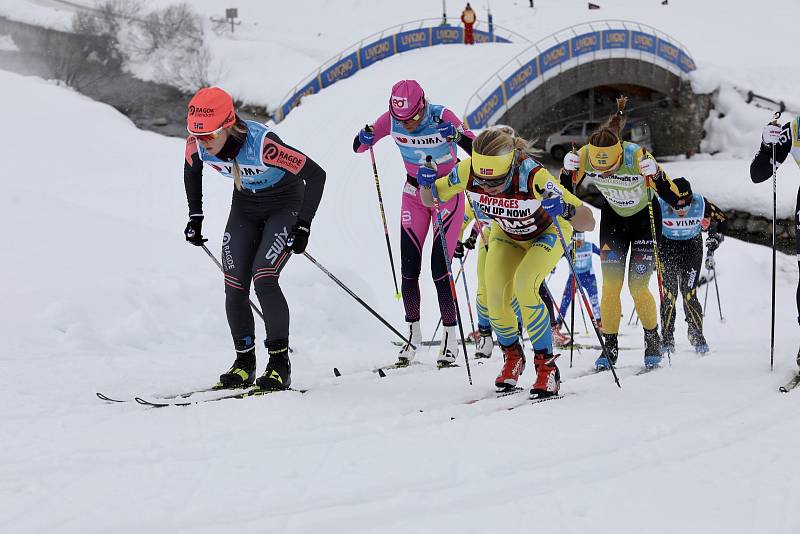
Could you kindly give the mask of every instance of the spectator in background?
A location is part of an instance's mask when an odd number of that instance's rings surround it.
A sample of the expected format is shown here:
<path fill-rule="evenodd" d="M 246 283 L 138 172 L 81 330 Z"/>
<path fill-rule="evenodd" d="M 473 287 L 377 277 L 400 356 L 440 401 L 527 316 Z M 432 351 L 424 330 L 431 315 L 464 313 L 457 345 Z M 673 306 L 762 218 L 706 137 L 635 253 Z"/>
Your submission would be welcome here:
<path fill-rule="evenodd" d="M 474 44 L 473 27 L 477 19 L 476 14 L 468 2 L 465 8 L 462 12 L 461 16 L 461 20 L 464 25 L 464 44 Z"/>

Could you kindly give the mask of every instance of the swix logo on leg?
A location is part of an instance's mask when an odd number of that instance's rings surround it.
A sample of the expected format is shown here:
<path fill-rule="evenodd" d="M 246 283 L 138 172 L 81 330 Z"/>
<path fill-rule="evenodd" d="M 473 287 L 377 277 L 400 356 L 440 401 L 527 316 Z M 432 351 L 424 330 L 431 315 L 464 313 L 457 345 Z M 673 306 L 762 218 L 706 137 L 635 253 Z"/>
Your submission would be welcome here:
<path fill-rule="evenodd" d="M 285 226 L 282 231 L 277 232 L 275 235 L 275 240 L 270 247 L 265 256 L 265 258 L 269 261 L 271 265 L 274 265 L 276 260 L 277 260 L 286 247 L 288 235 L 288 231 Z"/>

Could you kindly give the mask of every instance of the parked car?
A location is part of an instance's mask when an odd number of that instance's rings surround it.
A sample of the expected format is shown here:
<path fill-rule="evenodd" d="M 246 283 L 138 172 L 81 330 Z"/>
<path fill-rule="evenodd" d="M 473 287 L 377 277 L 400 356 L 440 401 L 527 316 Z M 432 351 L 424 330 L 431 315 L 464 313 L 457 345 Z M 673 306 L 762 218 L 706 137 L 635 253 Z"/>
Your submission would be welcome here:
<path fill-rule="evenodd" d="M 545 149 L 556 161 L 561 161 L 565 155 L 573 146 L 580 147 L 587 143 L 589 135 L 603 123 L 596 121 L 575 121 L 566 125 L 560 131 L 547 136 L 545 143 Z M 652 142 L 648 126 L 643 119 L 628 118 L 622 132 L 622 138 L 645 147 L 648 151 L 652 151 Z"/>

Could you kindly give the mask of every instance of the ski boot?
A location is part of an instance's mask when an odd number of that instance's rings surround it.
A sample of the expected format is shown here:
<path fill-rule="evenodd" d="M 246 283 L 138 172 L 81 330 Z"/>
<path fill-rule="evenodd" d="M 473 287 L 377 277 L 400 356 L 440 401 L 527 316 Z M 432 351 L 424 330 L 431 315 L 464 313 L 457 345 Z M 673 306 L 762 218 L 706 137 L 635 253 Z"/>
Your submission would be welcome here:
<path fill-rule="evenodd" d="M 660 364 L 662 359 L 661 352 L 661 345 L 659 335 L 657 329 L 648 330 L 644 329 L 645 350 L 644 357 L 644 365 L 646 369 L 652 369 L 658 367 Z"/>
<path fill-rule="evenodd" d="M 800 368 L 800 348 L 796 357 L 796 362 L 798 367 Z"/>
<path fill-rule="evenodd" d="M 479 329 L 480 336 L 476 343 L 476 348 L 474 356 L 475 359 L 490 358 L 493 350 L 494 344 L 492 336 L 492 331 L 489 327 L 488 329 Z"/>
<path fill-rule="evenodd" d="M 560 372 L 555 362 L 559 355 L 554 355 L 547 352 L 537 352 L 534 357 L 534 362 L 537 378 L 530 391 L 531 398 L 536 399 L 540 399 L 558 395 L 560 387 Z"/>
<path fill-rule="evenodd" d="M 255 348 L 251 347 L 250 349 L 244 352 L 237 352 L 237 356 L 230 369 L 221 375 L 218 382 L 213 389 L 224 389 L 245 388 L 251 386 L 255 381 L 256 359 Z"/>
<path fill-rule="evenodd" d="M 291 364 L 289 359 L 288 344 L 288 339 L 281 339 L 279 340 L 270 340 L 267 345 L 269 356 L 269 361 L 265 370 L 261 377 L 256 380 L 256 385 L 263 390 L 280 390 L 290 388 L 291 382 Z"/>
<path fill-rule="evenodd" d="M 690 327 L 689 332 L 689 338 L 690 342 L 695 349 L 696 353 L 701 354 L 707 354 L 710 350 L 702 332 L 698 330 L 693 327 Z"/>
<path fill-rule="evenodd" d="M 456 326 L 449 326 L 444 328 L 444 332 L 439 349 L 439 354 L 437 360 L 437 368 L 453 367 L 457 365 L 455 363 L 459 351 L 458 350 L 459 339 L 456 330 Z"/>
<path fill-rule="evenodd" d="M 559 325 L 555 325 L 557 326 L 552 327 L 552 332 L 553 342 L 555 346 L 560 347 L 568 347 L 572 342 L 571 338 L 567 333 L 562 333 Z"/>
<path fill-rule="evenodd" d="M 661 351 L 662 357 L 666 357 L 670 354 L 675 354 L 675 344 L 673 335 L 662 334 Z"/>
<path fill-rule="evenodd" d="M 495 386 L 500 390 L 507 390 L 515 388 L 519 377 L 525 369 L 525 358 L 523 350 L 518 341 L 509 347 L 501 346 L 503 353 L 504 363 L 501 371 L 495 381 Z"/>
<path fill-rule="evenodd" d="M 595 362 L 595 370 L 600 371 L 609 370 L 612 364 L 616 365 L 618 357 L 618 343 L 617 334 L 603 334 L 605 351 L 599 356 Z"/>
<path fill-rule="evenodd" d="M 416 354 L 416 349 L 407 342 L 400 351 L 398 357 L 398 361 L 393 365 L 398 368 L 408 367 L 414 359 Z M 419 321 L 409 322 L 408 339 L 418 348 L 420 347 L 422 342 L 420 325 Z"/>

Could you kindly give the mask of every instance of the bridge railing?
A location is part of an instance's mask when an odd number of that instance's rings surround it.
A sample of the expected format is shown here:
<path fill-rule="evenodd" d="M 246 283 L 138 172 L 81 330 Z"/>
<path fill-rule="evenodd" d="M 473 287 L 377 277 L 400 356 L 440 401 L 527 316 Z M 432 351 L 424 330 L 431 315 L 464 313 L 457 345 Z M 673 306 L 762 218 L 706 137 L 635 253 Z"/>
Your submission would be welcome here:
<path fill-rule="evenodd" d="M 351 76 L 360 70 L 388 57 L 414 49 L 438 45 L 463 43 L 463 27 L 441 24 L 441 18 L 426 18 L 392 26 L 363 38 L 333 56 L 297 83 L 283 98 L 273 114 L 273 122 L 280 122 L 307 95 L 316 93 L 338 81 Z M 474 27 L 474 39 L 476 43 L 494 42 L 509 43 L 513 40 L 517 42 L 531 42 L 528 38 L 496 24 L 490 29 L 487 21 L 479 20 Z"/>
<path fill-rule="evenodd" d="M 501 67 L 482 84 L 468 100 L 464 114 L 465 123 L 472 129 L 485 128 L 538 86 L 565 71 L 587 62 L 611 57 L 634 58 L 657 64 L 681 77 L 686 77 L 696 66 L 686 47 L 676 39 L 653 27 L 635 22 L 622 20 L 603 20 L 579 24 L 558 31 L 530 45 Z"/>

